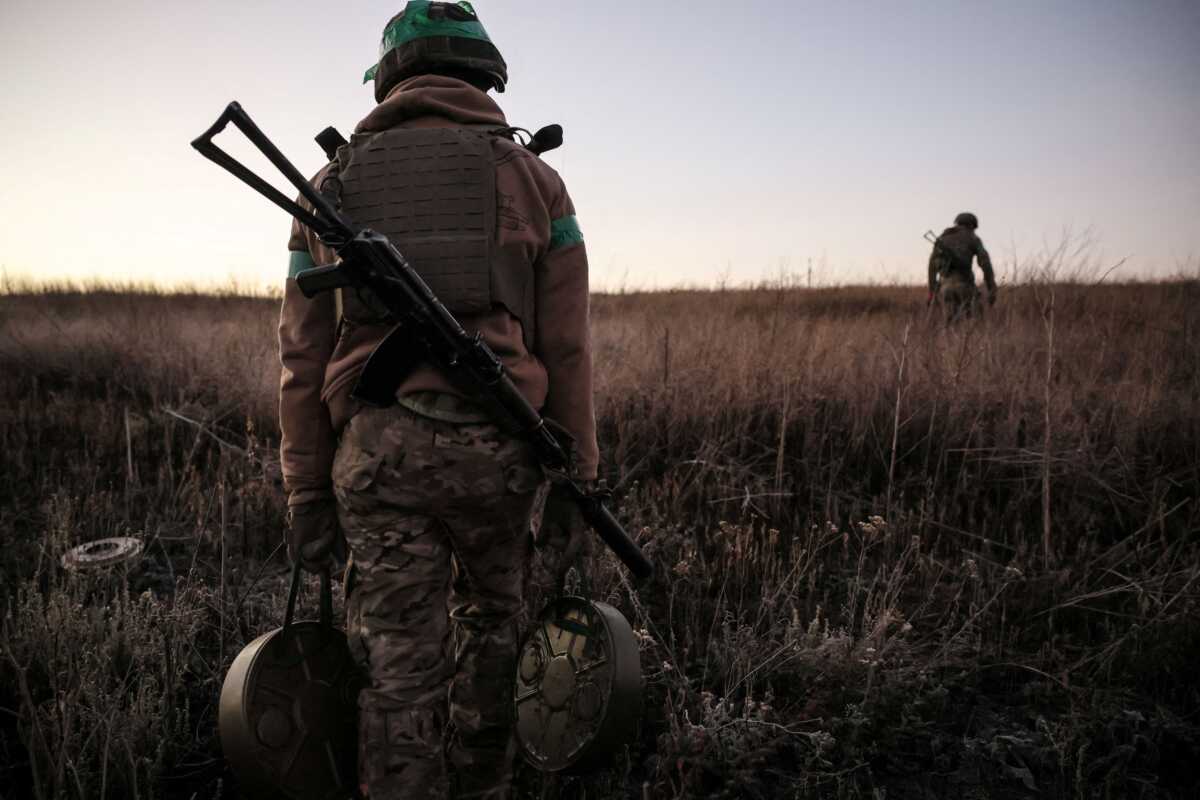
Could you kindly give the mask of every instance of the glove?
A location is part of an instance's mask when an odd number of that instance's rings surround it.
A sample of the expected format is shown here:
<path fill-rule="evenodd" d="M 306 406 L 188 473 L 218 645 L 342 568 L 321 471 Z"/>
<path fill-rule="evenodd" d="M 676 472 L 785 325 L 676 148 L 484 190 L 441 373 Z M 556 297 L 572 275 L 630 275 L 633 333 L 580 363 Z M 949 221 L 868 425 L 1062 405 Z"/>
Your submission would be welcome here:
<path fill-rule="evenodd" d="M 989 306 L 994 306 L 997 299 L 997 295 L 998 287 L 993 287 L 989 289 L 988 298 L 988 302 Z"/>
<path fill-rule="evenodd" d="M 299 559 L 303 569 L 311 573 L 321 573 L 329 570 L 334 560 L 345 561 L 347 553 L 346 541 L 337 523 L 336 504 L 333 499 L 319 499 L 290 506 L 288 515 L 287 546 L 289 559 L 294 563 Z"/>
<path fill-rule="evenodd" d="M 567 572 L 579 559 L 591 554 L 591 539 L 586 522 L 578 505 L 566 490 L 557 486 L 552 486 L 546 500 L 541 524 L 534 542 L 539 552 L 545 568 L 555 582 L 555 586 L 561 589 Z"/>

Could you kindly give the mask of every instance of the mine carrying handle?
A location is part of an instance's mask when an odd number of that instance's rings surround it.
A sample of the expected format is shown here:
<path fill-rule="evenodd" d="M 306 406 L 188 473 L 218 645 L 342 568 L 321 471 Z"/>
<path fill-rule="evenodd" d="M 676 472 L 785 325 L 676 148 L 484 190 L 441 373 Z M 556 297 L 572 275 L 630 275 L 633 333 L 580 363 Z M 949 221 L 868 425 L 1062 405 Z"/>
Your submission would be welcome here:
<path fill-rule="evenodd" d="M 331 577 L 327 567 L 320 572 L 320 579 L 319 624 L 326 629 L 331 629 L 333 625 Z M 287 636 L 293 624 L 295 608 L 299 593 L 302 571 L 301 561 L 298 557 L 292 569 L 291 580 L 283 628 L 283 637 Z"/>

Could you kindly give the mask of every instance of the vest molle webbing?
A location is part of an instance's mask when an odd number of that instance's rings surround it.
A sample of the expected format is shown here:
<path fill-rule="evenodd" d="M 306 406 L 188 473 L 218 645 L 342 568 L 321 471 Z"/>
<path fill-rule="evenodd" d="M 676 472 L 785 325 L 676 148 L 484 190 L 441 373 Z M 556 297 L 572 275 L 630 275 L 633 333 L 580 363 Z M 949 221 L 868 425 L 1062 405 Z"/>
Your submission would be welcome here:
<path fill-rule="evenodd" d="M 495 303 L 503 306 L 522 322 L 527 346 L 532 348 L 533 314 L 533 265 L 496 247 L 497 214 L 492 132 L 465 128 L 397 129 L 352 136 L 349 144 L 339 149 L 334 171 L 340 187 L 340 208 L 351 220 L 386 235 L 453 314 L 487 313 Z M 351 323 L 385 323 L 388 315 L 362 292 L 343 292 L 343 315 Z"/>

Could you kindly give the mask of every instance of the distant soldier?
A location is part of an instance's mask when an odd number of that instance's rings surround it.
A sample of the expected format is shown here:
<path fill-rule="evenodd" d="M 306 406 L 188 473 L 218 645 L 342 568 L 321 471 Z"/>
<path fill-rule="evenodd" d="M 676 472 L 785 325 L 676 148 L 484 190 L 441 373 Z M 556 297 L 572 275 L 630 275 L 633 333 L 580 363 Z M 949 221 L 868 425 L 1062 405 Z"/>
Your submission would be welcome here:
<path fill-rule="evenodd" d="M 949 323 L 980 312 L 979 293 L 974 278 L 972 263 L 977 257 L 988 291 L 988 305 L 996 302 L 997 290 L 993 269 L 988 252 L 975 232 L 978 227 L 977 217 L 972 213 L 964 212 L 955 217 L 954 227 L 948 228 L 936 239 L 929 260 L 928 274 L 931 303 L 939 294 Z"/>
<path fill-rule="evenodd" d="M 393 407 L 361 408 L 350 396 L 357 374 L 394 322 L 370 294 L 351 289 L 306 300 L 293 278 L 287 280 L 280 325 L 282 462 L 290 509 L 289 554 L 311 570 L 323 569 L 342 543 L 348 544 L 352 566 L 347 571 L 347 636 L 369 679 L 360 696 L 359 783 L 371 799 L 468 797 L 500 800 L 509 796 L 515 747 L 512 733 L 518 621 L 530 555 L 530 520 L 547 480 L 530 446 L 498 427 L 485 407 L 428 364 L 395 364 L 406 372 Z M 378 103 L 313 182 L 352 219 L 387 235 L 467 330 L 479 332 L 529 402 L 571 434 L 576 446 L 573 477 L 585 484 L 596 477 L 597 451 L 593 408 L 587 256 L 571 200 L 559 175 L 520 143 L 488 90 L 504 91 L 507 67 L 469 3 L 413 0 L 385 26 L 379 63 L 368 72 Z M 578 506 L 552 488 L 545 506 L 538 543 L 565 554 L 578 552 L 586 529 Z M 296 223 L 290 241 L 291 275 L 336 258 L 309 229 Z"/>

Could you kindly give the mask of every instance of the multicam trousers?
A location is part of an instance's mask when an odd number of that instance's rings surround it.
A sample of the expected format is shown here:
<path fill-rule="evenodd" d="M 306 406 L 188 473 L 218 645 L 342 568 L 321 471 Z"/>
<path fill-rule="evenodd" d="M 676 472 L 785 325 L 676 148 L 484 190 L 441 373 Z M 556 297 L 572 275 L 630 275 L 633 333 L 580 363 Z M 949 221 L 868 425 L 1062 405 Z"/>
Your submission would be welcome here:
<path fill-rule="evenodd" d="M 360 410 L 344 430 L 332 472 L 341 524 L 351 551 L 347 604 L 349 644 L 370 678 L 360 697 L 360 780 L 374 800 L 391 798 L 508 797 L 515 746 L 511 735 L 512 695 L 524 577 L 530 554 L 530 519 L 543 476 L 527 446 L 510 438 L 490 423 L 455 424 L 426 418 L 400 407 Z"/>

